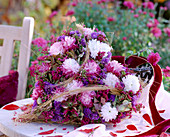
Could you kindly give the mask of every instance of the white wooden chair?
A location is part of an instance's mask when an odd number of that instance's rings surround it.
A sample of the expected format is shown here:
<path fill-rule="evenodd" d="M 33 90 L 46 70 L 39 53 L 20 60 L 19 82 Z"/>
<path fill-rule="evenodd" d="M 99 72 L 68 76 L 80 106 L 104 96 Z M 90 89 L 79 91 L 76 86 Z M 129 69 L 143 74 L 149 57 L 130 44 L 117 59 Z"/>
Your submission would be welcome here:
<path fill-rule="evenodd" d="M 33 34 L 34 26 L 34 19 L 31 17 L 25 17 L 23 20 L 23 24 L 21 27 L 6 25 L 0 25 L 0 40 L 3 40 L 3 45 L 0 45 L 0 77 L 6 75 L 8 75 L 8 73 L 11 68 L 12 60 L 14 49 L 14 41 L 21 41 L 19 53 L 19 58 L 17 72 L 18 70 L 19 76 L 17 100 L 22 99 L 25 97 L 26 88 L 27 82 L 27 76 L 29 64 L 31 48 L 31 43 Z"/>

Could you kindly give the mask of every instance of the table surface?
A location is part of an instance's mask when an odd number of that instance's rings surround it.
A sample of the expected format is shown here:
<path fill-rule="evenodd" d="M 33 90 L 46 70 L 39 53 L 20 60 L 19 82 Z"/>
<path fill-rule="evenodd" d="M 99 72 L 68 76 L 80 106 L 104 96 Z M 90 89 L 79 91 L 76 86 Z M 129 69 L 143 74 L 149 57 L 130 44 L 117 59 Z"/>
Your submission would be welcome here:
<path fill-rule="evenodd" d="M 147 131 L 153 127 L 155 126 L 149 124 L 146 120 L 142 118 L 144 114 L 148 114 L 150 117 L 150 112 L 148 107 L 147 107 L 139 114 L 133 114 L 131 119 L 127 119 L 118 124 L 116 128 L 112 126 L 101 124 L 91 124 L 80 127 L 75 130 L 76 126 L 72 125 L 51 124 L 45 123 L 34 123 L 36 122 L 28 123 L 23 123 L 15 122 L 11 119 L 17 116 L 17 114 L 21 114 L 22 112 L 20 108 L 16 110 L 10 110 L 0 109 L 0 131 L 8 136 L 13 137 L 47 137 L 45 136 L 52 137 L 62 137 L 60 136 L 67 137 L 89 137 L 83 133 L 78 132 L 80 128 L 81 129 L 85 129 L 94 128 L 98 126 L 101 126 L 93 133 L 97 135 L 92 136 L 95 137 L 111 137 L 109 133 L 111 132 L 116 133 L 117 130 L 122 131 L 126 129 L 125 131 L 121 133 L 117 133 L 117 137 L 121 137 L 124 135 L 135 135 Z M 156 105 L 158 110 L 165 110 L 164 113 L 160 113 L 162 114 L 160 115 L 166 119 L 170 119 L 170 108 L 169 103 L 170 95 L 167 91 L 161 90 L 158 94 L 156 100 Z M 29 99 L 25 99 L 13 102 L 10 104 L 14 104 L 20 107 L 27 104 L 31 104 L 33 101 L 30 97 Z M 127 125 L 131 125 L 132 123 L 138 129 L 130 131 L 127 127 Z M 50 132 L 49 130 L 53 131 L 49 134 L 46 134 Z M 42 132 L 46 132 L 46 133 L 42 134 Z"/>
<path fill-rule="evenodd" d="M 67 133 L 69 130 L 69 132 L 74 130 L 74 126 L 56 124 L 40 123 L 23 123 L 15 122 L 11 119 L 17 115 L 17 114 L 22 112 L 20 109 L 11 111 L 3 109 L 1 109 L 0 112 L 0 131 L 7 135 L 11 137 L 34 137 L 32 136 L 41 137 L 43 136 L 41 135 L 38 134 L 45 131 L 47 131 L 51 130 L 56 129 L 50 136 L 59 135 L 63 135 Z M 11 103 L 20 107 L 21 106 L 28 104 L 33 102 L 32 99 L 24 99 Z"/>
<path fill-rule="evenodd" d="M 7 110 L 2 108 L 1 110 L 0 108 L 0 131 L 7 135 L 11 137 L 46 137 L 44 136 L 53 137 L 59 135 L 61 135 L 65 137 L 83 137 L 84 134 L 85 133 L 76 133 L 77 131 L 74 132 L 75 126 L 71 125 L 52 124 L 44 123 L 34 123 L 36 122 L 28 123 L 23 123 L 15 122 L 11 119 L 17 116 L 17 114 L 21 114 L 22 112 L 20 108 L 16 110 Z M 109 137 L 109 132 L 114 132 L 119 129 L 120 131 L 125 129 L 127 124 L 131 124 L 133 123 L 137 127 L 140 132 L 140 133 L 144 131 L 148 130 L 154 126 L 145 127 L 145 129 L 143 129 L 144 125 L 149 125 L 147 124 L 149 123 L 142 119 L 139 122 L 138 118 L 143 116 L 138 115 L 134 115 L 131 119 L 120 122 L 122 123 L 116 127 L 118 128 L 114 128 L 111 126 L 107 125 L 107 132 L 106 129 L 106 125 L 102 124 L 91 124 L 81 127 L 84 129 L 90 128 L 94 128 L 98 126 L 100 126 L 99 130 L 95 132 L 99 132 L 98 133 L 95 137 L 103 137 L 106 135 Z M 13 104 L 16 105 L 20 107 L 27 104 L 31 104 L 33 101 L 30 97 L 29 99 L 25 99 L 13 102 L 7 105 Z M 133 135 L 137 134 L 137 131 L 133 132 L 132 132 L 128 130 L 124 131 L 124 134 L 129 134 Z M 47 131 L 53 131 L 51 130 L 55 131 L 50 134 L 45 134 L 48 133 Z M 118 136 L 122 137 L 123 134 L 119 135 L 118 133 Z M 41 133 L 43 132 L 47 132 L 46 133 L 42 134 Z M 88 137 L 86 136 L 88 135 L 84 136 L 84 137 Z M 100 134 L 104 133 L 103 134 L 103 135 Z"/>

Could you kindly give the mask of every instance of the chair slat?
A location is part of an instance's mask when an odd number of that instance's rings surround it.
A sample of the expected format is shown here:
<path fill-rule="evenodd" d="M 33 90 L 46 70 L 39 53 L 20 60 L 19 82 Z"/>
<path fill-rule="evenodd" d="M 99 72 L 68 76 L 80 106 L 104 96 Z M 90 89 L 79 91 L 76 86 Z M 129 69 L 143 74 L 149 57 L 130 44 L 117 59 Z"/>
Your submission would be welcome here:
<path fill-rule="evenodd" d="M 15 40 L 21 40 L 22 34 L 22 27 L 11 26 L 5 25 L 0 25 L 0 39 L 6 39 L 11 38 Z"/>
<path fill-rule="evenodd" d="M 33 34 L 34 26 L 34 19 L 30 17 L 25 17 L 23 21 L 23 23 L 22 27 L 11 26 L 7 25 L 0 25 L 0 39 L 3 39 L 3 44 L 2 48 L 0 45 L 0 55 L 1 59 L 0 66 L 0 76 L 2 76 L 7 75 L 9 71 L 11 68 L 12 60 L 14 49 L 14 40 L 21 41 L 19 55 L 18 67 L 19 79 L 18 92 L 17 96 L 17 100 L 22 99 L 25 97 L 26 88 L 27 80 L 27 76 L 29 64 L 30 56 L 31 43 Z"/>

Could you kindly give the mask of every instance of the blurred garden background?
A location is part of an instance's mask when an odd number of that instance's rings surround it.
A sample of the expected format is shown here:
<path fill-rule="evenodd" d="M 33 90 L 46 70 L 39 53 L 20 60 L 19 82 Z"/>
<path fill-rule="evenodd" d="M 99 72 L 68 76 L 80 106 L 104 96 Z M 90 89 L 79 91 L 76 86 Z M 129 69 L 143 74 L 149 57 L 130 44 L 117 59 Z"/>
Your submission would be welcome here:
<path fill-rule="evenodd" d="M 105 32 L 109 40 L 110 45 L 113 47 L 112 55 L 119 55 L 128 57 L 133 54 L 145 56 L 152 52 L 158 52 L 161 57 L 159 64 L 163 71 L 163 80 L 166 91 L 170 91 L 170 0 L 154 0 L 150 1 L 138 0 L 127 0 L 129 1 L 121 0 L 0 0 L 0 24 L 16 25 L 20 26 L 22 25 L 22 21 L 25 16 L 30 16 L 35 19 L 34 36 L 32 44 L 32 49 L 30 61 L 30 69 L 28 79 L 27 88 L 27 92 L 26 97 L 30 97 L 31 94 L 34 87 L 35 79 L 33 76 L 34 68 L 37 61 L 41 59 L 41 55 L 48 51 L 52 41 L 62 34 L 63 30 L 75 28 L 75 23 L 83 23 L 87 27 L 98 29 Z M 16 43 L 13 62 L 12 69 L 16 69 L 16 65 L 18 58 L 19 46 L 19 42 Z"/>

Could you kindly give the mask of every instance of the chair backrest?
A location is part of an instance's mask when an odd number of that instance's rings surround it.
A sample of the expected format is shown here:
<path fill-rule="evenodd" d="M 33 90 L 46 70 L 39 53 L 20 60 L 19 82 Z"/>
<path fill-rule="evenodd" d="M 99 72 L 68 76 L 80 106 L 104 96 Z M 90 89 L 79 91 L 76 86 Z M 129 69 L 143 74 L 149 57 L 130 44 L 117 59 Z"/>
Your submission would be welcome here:
<path fill-rule="evenodd" d="M 18 85 L 18 89 L 17 100 L 22 99 L 25 97 L 26 88 L 27 82 L 27 77 L 29 65 L 30 56 L 31 48 L 31 43 L 33 34 L 34 26 L 34 19 L 31 17 L 24 17 L 23 21 L 23 25 L 21 27 L 6 25 L 0 25 L 0 39 L 3 40 L 3 45 L 0 45 L 0 76 L 8 75 L 8 73 L 11 68 L 12 60 L 14 49 L 14 41 L 21 41 L 19 52 L 19 55 L 18 66 L 17 70 L 19 74 Z"/>

